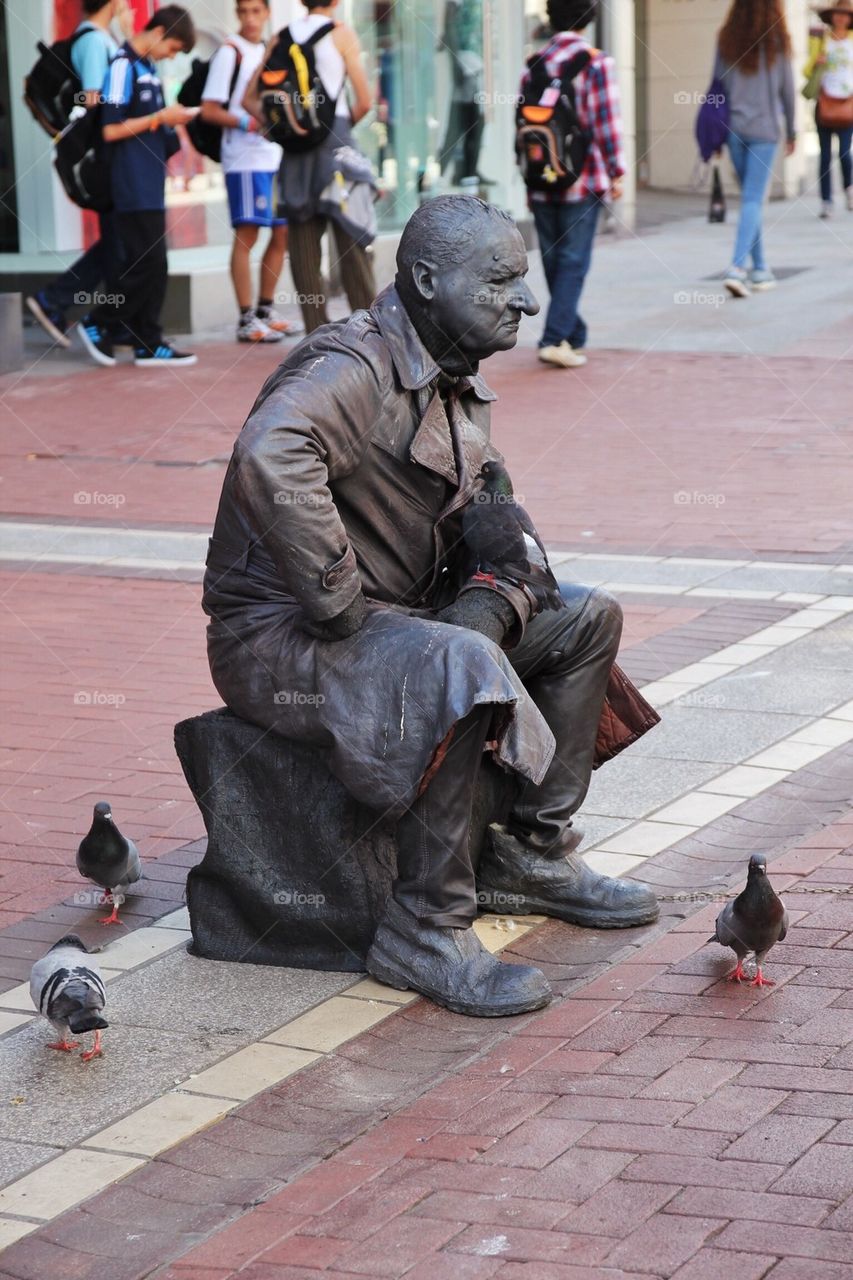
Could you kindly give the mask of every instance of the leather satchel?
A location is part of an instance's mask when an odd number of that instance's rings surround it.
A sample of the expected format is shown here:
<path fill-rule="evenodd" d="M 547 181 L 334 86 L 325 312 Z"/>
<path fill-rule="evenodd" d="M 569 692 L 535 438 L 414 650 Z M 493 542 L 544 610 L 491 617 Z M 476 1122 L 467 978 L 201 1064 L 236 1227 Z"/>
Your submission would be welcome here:
<path fill-rule="evenodd" d="M 817 118 L 819 125 L 829 129 L 844 129 L 853 126 L 853 95 L 846 98 L 837 98 L 821 92 L 818 99 Z"/>
<path fill-rule="evenodd" d="M 644 697 L 618 665 L 614 664 L 609 679 L 596 739 L 593 768 L 597 768 L 602 764 L 613 758 L 660 722 L 660 715 Z"/>

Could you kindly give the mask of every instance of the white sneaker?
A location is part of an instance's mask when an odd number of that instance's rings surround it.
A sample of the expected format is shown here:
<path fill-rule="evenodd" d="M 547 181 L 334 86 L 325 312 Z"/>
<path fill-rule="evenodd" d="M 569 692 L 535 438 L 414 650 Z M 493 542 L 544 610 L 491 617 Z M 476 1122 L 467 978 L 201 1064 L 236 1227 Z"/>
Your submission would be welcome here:
<path fill-rule="evenodd" d="M 819 215 L 819 219 L 826 220 L 832 217 L 833 211 L 833 205 L 831 201 L 826 201 L 822 203 Z"/>
<path fill-rule="evenodd" d="M 292 337 L 304 334 L 304 327 L 298 322 L 286 320 L 271 306 L 265 313 L 261 322 L 274 332 L 283 337 Z"/>
<path fill-rule="evenodd" d="M 775 277 L 770 269 L 762 269 L 758 270 L 754 269 L 751 273 L 750 278 L 750 283 L 753 291 L 765 291 L 776 287 L 777 282 Z"/>
<path fill-rule="evenodd" d="M 748 298 L 750 295 L 750 291 L 747 274 L 745 270 L 733 266 L 728 269 L 723 282 L 725 287 L 733 297 L 742 298 Z"/>
<path fill-rule="evenodd" d="M 847 187 L 845 192 L 848 211 L 853 212 L 853 186 Z"/>
<path fill-rule="evenodd" d="M 251 312 L 237 324 L 237 338 L 238 342 L 257 344 L 261 343 L 265 344 L 281 342 L 285 334 L 276 332 L 263 321 L 259 319 L 255 313 Z"/>
<path fill-rule="evenodd" d="M 560 368 L 575 368 L 585 366 L 588 358 L 581 352 L 572 348 L 568 341 L 564 340 L 560 344 L 538 348 L 538 359 L 543 362 Z"/>

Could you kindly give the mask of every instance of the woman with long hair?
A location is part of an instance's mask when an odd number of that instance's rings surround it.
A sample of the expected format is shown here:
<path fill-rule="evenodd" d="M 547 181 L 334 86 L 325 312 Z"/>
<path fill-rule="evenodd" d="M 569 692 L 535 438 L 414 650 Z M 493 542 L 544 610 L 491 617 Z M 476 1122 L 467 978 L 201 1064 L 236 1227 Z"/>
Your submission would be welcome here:
<path fill-rule="evenodd" d="M 776 280 L 766 264 L 762 234 L 762 209 L 781 132 L 781 116 L 786 124 L 786 154 L 792 154 L 795 144 L 795 94 L 791 60 L 791 43 L 785 20 L 783 0 L 734 0 L 719 34 L 714 75 L 720 79 L 727 95 L 730 116 L 729 151 L 741 190 L 741 207 L 732 261 L 724 279 L 725 286 L 734 297 L 747 298 L 751 291 L 774 287 Z"/>
<path fill-rule="evenodd" d="M 853 211 L 853 163 L 851 159 L 851 142 L 853 138 L 853 0 L 835 0 L 834 4 L 818 10 L 818 14 L 825 27 L 824 32 L 811 38 L 809 56 L 805 72 L 808 81 L 815 71 L 819 71 L 818 97 L 816 119 L 820 148 L 819 177 L 821 197 L 820 218 L 827 219 L 833 213 L 832 178 L 833 137 L 837 135 L 842 182 L 848 210 Z M 836 120 L 826 120 L 827 109 L 835 107 Z"/>

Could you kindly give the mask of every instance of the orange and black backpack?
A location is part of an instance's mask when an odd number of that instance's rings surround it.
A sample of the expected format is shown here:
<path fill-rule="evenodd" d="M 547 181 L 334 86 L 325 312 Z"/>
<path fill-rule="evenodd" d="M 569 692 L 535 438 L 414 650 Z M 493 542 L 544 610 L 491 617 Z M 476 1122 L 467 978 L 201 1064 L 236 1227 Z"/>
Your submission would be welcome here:
<path fill-rule="evenodd" d="M 576 105 L 574 79 L 590 62 L 596 50 L 583 49 L 566 63 L 558 76 L 550 76 L 545 63 L 551 51 L 550 46 L 527 60 L 527 72 L 516 110 L 516 157 L 525 183 L 529 191 L 560 192 L 572 187 L 580 176 L 590 147 L 591 137 L 581 124 Z"/>
<path fill-rule="evenodd" d="M 312 150 L 320 144 L 330 132 L 334 123 L 336 100 L 329 95 L 316 69 L 314 46 L 334 29 L 336 23 L 330 22 L 320 27 L 308 38 L 300 42 L 294 40 L 289 27 L 283 29 L 259 77 L 259 90 L 264 118 L 267 124 L 266 137 L 282 146 L 284 152 L 297 153 Z"/>

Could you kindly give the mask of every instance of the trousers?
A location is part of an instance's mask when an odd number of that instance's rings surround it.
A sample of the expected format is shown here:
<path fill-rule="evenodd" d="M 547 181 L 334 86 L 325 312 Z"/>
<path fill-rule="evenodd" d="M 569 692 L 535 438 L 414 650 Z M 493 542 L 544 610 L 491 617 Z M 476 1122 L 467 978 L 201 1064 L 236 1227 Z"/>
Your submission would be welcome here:
<path fill-rule="evenodd" d="M 289 221 L 289 247 L 291 272 L 296 289 L 306 334 L 328 322 L 328 318 L 321 270 L 322 238 L 328 222 L 324 217 L 312 217 L 305 221 Z M 351 309 L 370 308 L 376 293 L 372 257 L 335 221 L 331 220 L 342 284 Z"/>

